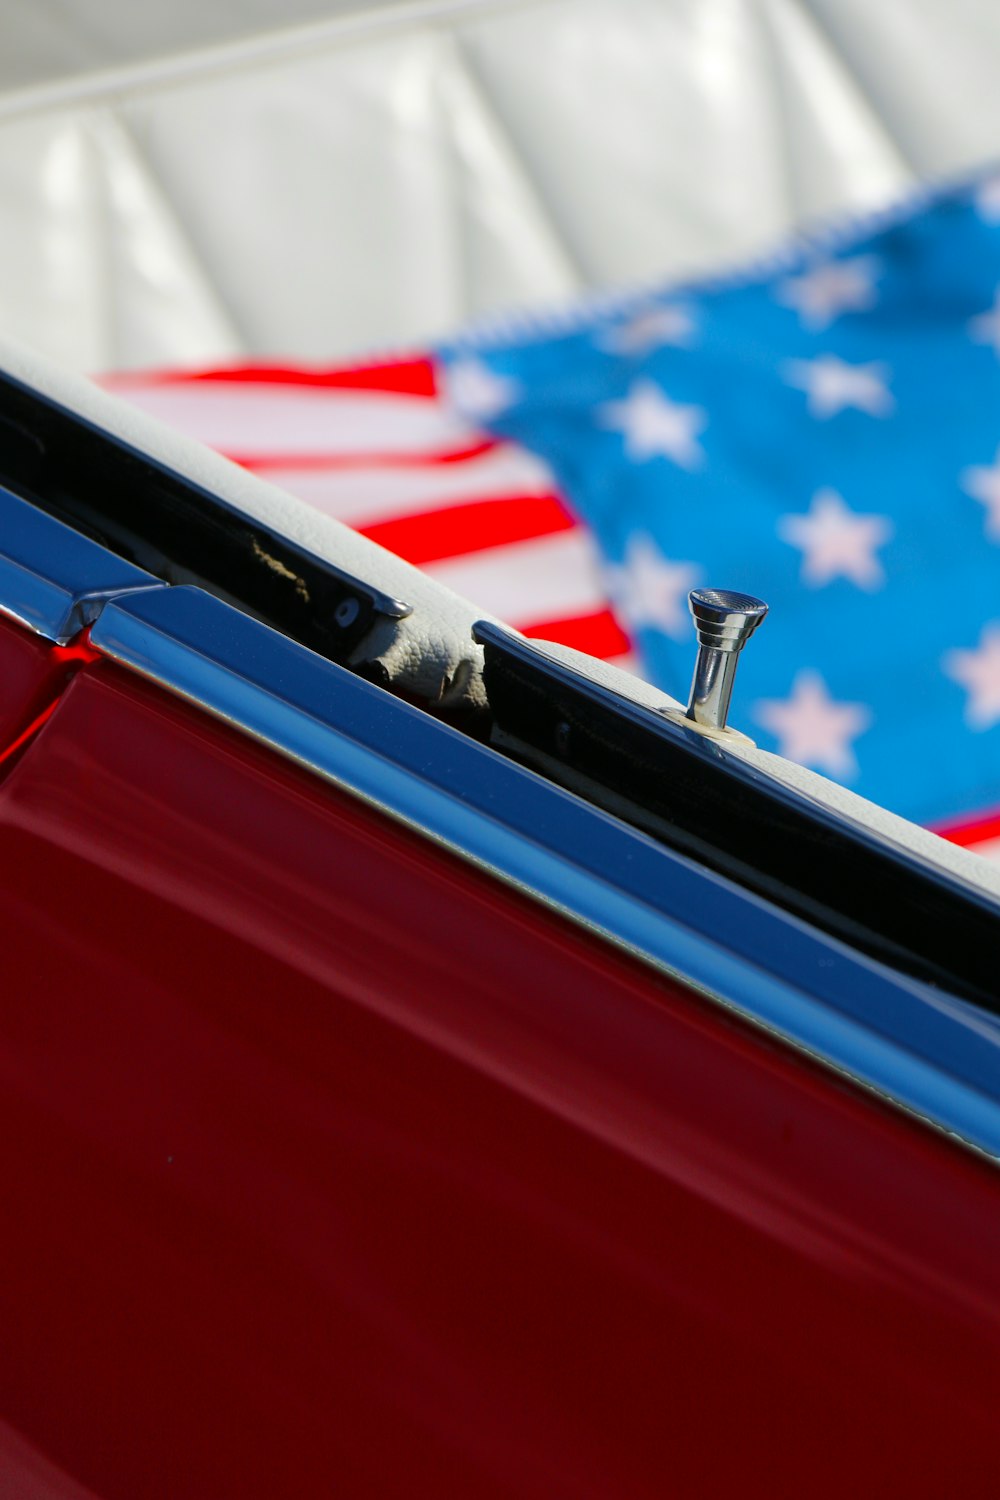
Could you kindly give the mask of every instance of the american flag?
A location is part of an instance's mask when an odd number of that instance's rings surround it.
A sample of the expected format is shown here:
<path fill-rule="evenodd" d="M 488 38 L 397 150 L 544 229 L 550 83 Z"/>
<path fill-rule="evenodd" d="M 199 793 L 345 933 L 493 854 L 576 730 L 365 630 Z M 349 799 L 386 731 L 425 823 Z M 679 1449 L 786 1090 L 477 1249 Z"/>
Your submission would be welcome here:
<path fill-rule="evenodd" d="M 677 288 L 571 319 L 566 328 L 462 342 L 440 355 L 317 370 L 283 363 L 105 377 L 106 388 L 369 537 L 527 635 L 553 640 L 650 676 L 681 697 L 694 652 L 683 597 L 696 582 L 760 592 L 779 605 L 786 633 L 753 650 L 759 681 L 771 682 L 736 722 L 760 740 L 989 856 L 1000 854 L 1000 456 L 1000 187 L 994 178 L 925 203 L 835 247 L 806 246 L 761 272 L 726 284 Z M 832 605 L 828 639 L 816 635 L 817 605 Z M 921 637 L 907 655 L 910 627 Z"/>
<path fill-rule="evenodd" d="M 606 581 L 651 678 L 677 698 L 687 691 L 693 643 L 686 593 L 696 584 L 758 594 L 772 606 L 735 685 L 733 721 L 761 744 L 850 786 L 872 801 L 972 846 L 998 846 L 1000 797 L 1000 175 L 991 175 L 920 195 L 862 222 L 802 236 L 763 263 L 722 277 L 662 286 L 616 304 L 596 302 L 527 324 L 475 331 L 444 349 L 450 390 L 466 413 L 478 412 L 489 430 L 542 456 L 601 546 Z"/>

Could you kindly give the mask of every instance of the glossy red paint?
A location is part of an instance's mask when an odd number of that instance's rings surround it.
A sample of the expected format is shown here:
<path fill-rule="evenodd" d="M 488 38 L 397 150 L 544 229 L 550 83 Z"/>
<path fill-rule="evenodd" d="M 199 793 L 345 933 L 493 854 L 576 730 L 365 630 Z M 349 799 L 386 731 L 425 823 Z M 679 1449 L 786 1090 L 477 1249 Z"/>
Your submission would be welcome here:
<path fill-rule="evenodd" d="M 0 1494 L 7 1500 L 95 1500 L 94 1492 L 79 1485 L 64 1471 L 60 1469 L 6 1423 L 0 1421 Z"/>
<path fill-rule="evenodd" d="M 1000 1181 L 990 1168 L 799 1060 L 428 844 L 116 668 L 85 666 L 33 744 L 0 784 L 0 1179 L 5 1207 L 0 1291 L 0 1415 L 62 1471 L 103 1497 L 351 1496 L 590 1497 L 992 1493 L 1000 1381 Z"/>
<path fill-rule="evenodd" d="M 21 733 L 28 723 L 53 699 L 53 684 L 61 681 L 61 670 L 53 660 L 49 643 L 0 616 L 0 756 Z"/>
<path fill-rule="evenodd" d="M 0 616 L 0 766 L 20 753 L 53 711 L 69 679 L 81 665 L 99 660 L 99 654 L 90 644 L 88 631 L 84 631 L 66 645 L 54 645 Z"/>

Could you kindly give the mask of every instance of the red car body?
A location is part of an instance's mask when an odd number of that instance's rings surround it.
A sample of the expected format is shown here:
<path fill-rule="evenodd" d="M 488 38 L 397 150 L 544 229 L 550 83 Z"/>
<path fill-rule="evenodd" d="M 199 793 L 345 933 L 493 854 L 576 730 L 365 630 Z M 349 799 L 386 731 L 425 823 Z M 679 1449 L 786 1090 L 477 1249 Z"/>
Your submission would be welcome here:
<path fill-rule="evenodd" d="M 82 639 L 68 651 L 0 620 L 0 1071 L 0 1179 L 3 1185 L 0 1491 L 27 1497 L 415 1496 L 658 1496 L 993 1493 L 1000 1384 L 1000 1190 L 988 1163 L 391 819 L 125 669 Z"/>

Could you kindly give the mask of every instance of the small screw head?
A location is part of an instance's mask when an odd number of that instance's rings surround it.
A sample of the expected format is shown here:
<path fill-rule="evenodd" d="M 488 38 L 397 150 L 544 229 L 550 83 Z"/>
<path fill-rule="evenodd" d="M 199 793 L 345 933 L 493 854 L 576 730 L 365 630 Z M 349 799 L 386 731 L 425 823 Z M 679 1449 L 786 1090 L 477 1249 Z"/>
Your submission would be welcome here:
<path fill-rule="evenodd" d="M 334 615 L 335 623 L 341 628 L 345 629 L 354 624 L 360 614 L 360 604 L 354 596 L 347 596 L 337 605 Z"/>

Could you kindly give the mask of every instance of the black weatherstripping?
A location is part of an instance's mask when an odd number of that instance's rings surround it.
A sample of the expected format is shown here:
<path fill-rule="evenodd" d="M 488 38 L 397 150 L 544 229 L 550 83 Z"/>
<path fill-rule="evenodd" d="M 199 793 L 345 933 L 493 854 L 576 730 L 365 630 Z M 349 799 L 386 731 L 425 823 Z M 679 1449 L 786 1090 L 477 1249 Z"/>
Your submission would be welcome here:
<path fill-rule="evenodd" d="M 399 619 L 410 613 L 409 607 L 322 560 L 112 435 L 6 375 L 0 375 L 0 484 L 168 584 L 195 584 L 332 660 L 345 664 L 379 616 Z"/>
<path fill-rule="evenodd" d="M 986 896 L 827 808 L 792 791 L 710 740 L 618 695 L 545 654 L 523 638 L 484 622 L 473 632 L 485 650 L 484 678 L 491 711 L 502 741 L 513 753 L 568 787 L 581 792 L 663 842 L 894 968 L 999 1013 L 997 957 L 1000 952 L 1000 911 Z"/>

